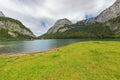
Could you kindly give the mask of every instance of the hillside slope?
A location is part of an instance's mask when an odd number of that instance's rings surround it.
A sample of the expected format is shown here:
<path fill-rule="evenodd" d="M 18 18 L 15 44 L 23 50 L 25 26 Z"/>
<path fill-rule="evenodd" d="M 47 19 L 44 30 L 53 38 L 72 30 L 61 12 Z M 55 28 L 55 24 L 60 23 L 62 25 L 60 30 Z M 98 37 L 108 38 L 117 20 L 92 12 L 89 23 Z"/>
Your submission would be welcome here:
<path fill-rule="evenodd" d="M 8 40 L 15 39 L 13 40 L 26 39 L 30 39 L 35 37 L 31 31 L 27 28 L 19 21 L 11 18 L 5 17 L 0 17 L 0 40 Z"/>

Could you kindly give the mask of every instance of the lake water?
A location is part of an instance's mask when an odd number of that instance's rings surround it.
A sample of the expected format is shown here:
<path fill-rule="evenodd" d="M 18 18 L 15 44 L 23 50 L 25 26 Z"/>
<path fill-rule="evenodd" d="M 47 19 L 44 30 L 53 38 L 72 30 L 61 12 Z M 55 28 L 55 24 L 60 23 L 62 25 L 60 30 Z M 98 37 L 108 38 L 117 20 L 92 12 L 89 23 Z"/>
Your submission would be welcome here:
<path fill-rule="evenodd" d="M 39 40 L 25 41 L 0 41 L 0 54 L 5 53 L 3 54 L 7 53 L 5 54 L 10 53 L 16 53 L 31 52 L 36 52 L 48 50 L 55 48 L 56 48 L 70 44 L 75 42 L 82 41 L 79 39 L 52 39 L 48 40 Z"/>

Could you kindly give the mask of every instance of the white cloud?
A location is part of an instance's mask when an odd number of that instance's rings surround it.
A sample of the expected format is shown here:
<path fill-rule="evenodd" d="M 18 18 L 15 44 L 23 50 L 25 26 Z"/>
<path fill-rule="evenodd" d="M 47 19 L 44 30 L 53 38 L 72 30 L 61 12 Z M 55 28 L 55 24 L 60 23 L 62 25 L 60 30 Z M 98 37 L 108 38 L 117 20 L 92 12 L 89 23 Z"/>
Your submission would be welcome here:
<path fill-rule="evenodd" d="M 25 25 L 29 28 L 36 34 L 38 35 L 44 33 L 53 25 L 56 20 L 63 18 L 67 18 L 73 21 L 74 22 L 78 20 L 82 20 L 85 19 L 85 16 L 88 15 L 96 16 L 97 15 L 101 12 L 106 8 L 113 4 L 116 1 L 114 0 L 0 0 L 0 9 L 5 15 L 19 20 Z"/>

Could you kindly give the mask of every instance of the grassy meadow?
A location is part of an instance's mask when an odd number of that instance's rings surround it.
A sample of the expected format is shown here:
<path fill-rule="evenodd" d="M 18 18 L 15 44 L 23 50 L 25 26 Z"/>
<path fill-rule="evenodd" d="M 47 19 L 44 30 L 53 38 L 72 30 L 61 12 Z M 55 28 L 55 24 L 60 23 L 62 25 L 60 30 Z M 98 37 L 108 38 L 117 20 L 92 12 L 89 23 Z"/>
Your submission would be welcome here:
<path fill-rule="evenodd" d="M 14 55 L 0 55 L 0 80 L 120 80 L 120 42 L 118 41 L 87 41 L 85 42 L 80 42 L 76 43 L 63 47 L 44 52 L 32 53 L 24 55 L 19 55 L 12 54 Z"/>

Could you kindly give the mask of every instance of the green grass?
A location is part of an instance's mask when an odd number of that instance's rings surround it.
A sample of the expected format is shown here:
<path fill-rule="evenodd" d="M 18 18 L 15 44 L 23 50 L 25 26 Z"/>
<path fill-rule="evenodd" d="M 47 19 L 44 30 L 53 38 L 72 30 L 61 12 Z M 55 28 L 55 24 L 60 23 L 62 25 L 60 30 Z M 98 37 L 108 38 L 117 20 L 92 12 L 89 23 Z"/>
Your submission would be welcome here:
<path fill-rule="evenodd" d="M 44 52 L 38 53 L 33 53 L 22 56 L 18 55 L 17 56 L 13 55 L 8 56 L 2 55 L 0 57 L 0 80 L 120 80 L 120 42 L 116 41 L 88 41 L 84 42 L 81 42 L 73 44 L 63 47 Z"/>

